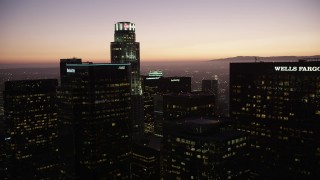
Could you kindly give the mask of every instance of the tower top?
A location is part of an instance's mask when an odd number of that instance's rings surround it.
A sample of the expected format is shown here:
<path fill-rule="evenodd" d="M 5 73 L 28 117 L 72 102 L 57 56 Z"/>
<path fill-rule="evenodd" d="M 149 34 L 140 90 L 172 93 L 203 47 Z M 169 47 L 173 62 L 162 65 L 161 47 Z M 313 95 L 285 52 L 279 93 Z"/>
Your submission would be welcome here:
<path fill-rule="evenodd" d="M 135 24 L 130 22 L 117 22 L 115 25 L 115 31 L 133 31 L 134 33 L 135 29 Z"/>

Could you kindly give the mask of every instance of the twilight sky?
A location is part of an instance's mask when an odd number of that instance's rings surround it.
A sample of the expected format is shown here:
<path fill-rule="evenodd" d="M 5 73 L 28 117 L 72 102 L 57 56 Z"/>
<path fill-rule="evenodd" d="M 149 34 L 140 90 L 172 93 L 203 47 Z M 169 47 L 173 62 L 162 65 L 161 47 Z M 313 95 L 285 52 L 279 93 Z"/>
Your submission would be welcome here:
<path fill-rule="evenodd" d="M 9 63 L 34 63 L 41 62 L 56 63 L 62 58 L 77 57 L 95 62 L 110 62 L 110 44 L 113 40 L 114 32 L 114 23 L 120 21 L 129 21 L 136 24 L 136 36 L 141 48 L 141 61 L 207 60 L 235 56 L 284 56 L 291 55 L 304 56 L 320 54 L 320 0 L 120 0 L 0 0 L 0 64 Z"/>

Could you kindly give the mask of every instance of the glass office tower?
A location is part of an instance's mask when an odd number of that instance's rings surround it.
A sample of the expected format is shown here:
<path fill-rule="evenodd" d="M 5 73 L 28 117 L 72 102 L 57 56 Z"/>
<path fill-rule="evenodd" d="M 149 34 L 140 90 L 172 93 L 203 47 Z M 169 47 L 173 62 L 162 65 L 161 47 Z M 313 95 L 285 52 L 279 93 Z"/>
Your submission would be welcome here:
<path fill-rule="evenodd" d="M 163 97 L 163 114 L 164 120 L 169 121 L 174 121 L 182 118 L 199 116 L 206 117 L 214 117 L 215 97 L 215 95 L 201 92 L 193 92 L 191 93 L 182 93 L 176 94 L 178 93 L 165 94 Z"/>
<path fill-rule="evenodd" d="M 11 81 L 5 82 L 4 99 L 4 107 L 5 135 L 4 148 L 5 158 L 4 162 L 6 169 L 6 175 L 3 179 L 60 179 L 60 165 L 58 159 L 58 124 L 57 115 L 56 94 L 56 90 L 58 83 L 58 79 L 42 79 L 40 80 L 29 80 Z"/>
<path fill-rule="evenodd" d="M 94 64 L 90 63 L 72 64 L 65 64 L 66 73 L 62 82 L 59 95 L 59 118 L 61 122 L 60 134 L 61 140 L 61 156 L 65 164 L 65 176 L 68 180 L 70 178 L 93 179 L 126 179 L 130 178 L 130 162 L 131 130 L 131 107 L 130 64 Z"/>
<path fill-rule="evenodd" d="M 264 179 L 319 179 L 320 161 L 320 73 L 320 61 L 307 60 L 298 62 L 252 63 L 230 63 L 230 107 L 231 117 L 238 121 L 238 129 L 242 131 L 246 132 L 250 135 L 251 159 L 253 178 Z"/>
<path fill-rule="evenodd" d="M 132 107 L 133 112 L 132 117 L 132 127 L 134 139 L 139 138 L 143 133 L 143 107 L 142 92 L 140 72 L 140 49 L 139 42 L 136 42 L 135 28 L 135 24 L 130 22 L 119 22 L 115 24 L 114 42 L 111 42 L 111 63 L 118 64 L 127 63 L 131 63 L 131 85 Z"/>

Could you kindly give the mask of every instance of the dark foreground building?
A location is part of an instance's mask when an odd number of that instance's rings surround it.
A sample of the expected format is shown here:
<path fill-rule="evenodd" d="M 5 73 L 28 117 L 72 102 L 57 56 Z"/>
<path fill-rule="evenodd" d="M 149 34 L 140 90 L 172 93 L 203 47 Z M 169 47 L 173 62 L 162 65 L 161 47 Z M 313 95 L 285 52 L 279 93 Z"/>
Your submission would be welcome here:
<path fill-rule="evenodd" d="M 249 173 L 249 169 L 247 165 L 248 155 L 249 157 L 247 139 L 245 133 L 234 130 L 231 126 L 230 122 L 211 119 L 204 119 L 199 117 L 197 118 L 191 118 L 183 119 L 179 121 L 171 122 L 165 121 L 164 128 L 163 147 L 161 151 L 162 161 L 162 175 L 163 179 L 247 179 Z"/>
<path fill-rule="evenodd" d="M 64 172 L 67 179 L 71 178 L 90 179 L 130 179 L 130 149 L 132 136 L 131 133 L 131 121 L 130 117 L 131 111 L 131 91 L 130 78 L 131 68 L 129 64 L 101 64 L 83 63 L 81 64 L 66 64 L 65 71 L 67 72 L 61 84 L 59 96 L 59 118 L 61 122 L 60 130 L 61 148 L 61 156 L 65 166 Z"/>
<path fill-rule="evenodd" d="M 56 99 L 56 89 L 59 81 L 55 79 L 43 79 L 41 80 L 33 80 L 11 81 L 5 82 L 4 101 L 4 117 L 5 125 L 4 150 L 5 154 L 3 162 L 6 170 L 4 179 L 56 179 L 60 178 L 60 164 L 58 160 L 58 145 L 57 141 L 58 137 L 58 125 Z"/>
<path fill-rule="evenodd" d="M 119 22 L 115 24 L 114 42 L 111 42 L 111 63 L 116 64 L 121 64 L 126 63 L 131 65 L 131 94 L 133 114 L 132 115 L 132 125 L 133 135 L 134 139 L 139 139 L 142 137 L 144 129 L 143 126 L 143 107 L 142 90 L 140 72 L 140 46 L 138 41 L 136 43 L 135 24 L 130 22 Z"/>
<path fill-rule="evenodd" d="M 319 179 L 320 167 L 320 78 L 320 61 L 306 60 L 308 61 L 292 62 L 262 63 L 230 63 L 230 107 L 231 117 L 238 121 L 238 129 L 250 135 L 251 159 L 251 165 L 253 178 L 266 179 Z"/>

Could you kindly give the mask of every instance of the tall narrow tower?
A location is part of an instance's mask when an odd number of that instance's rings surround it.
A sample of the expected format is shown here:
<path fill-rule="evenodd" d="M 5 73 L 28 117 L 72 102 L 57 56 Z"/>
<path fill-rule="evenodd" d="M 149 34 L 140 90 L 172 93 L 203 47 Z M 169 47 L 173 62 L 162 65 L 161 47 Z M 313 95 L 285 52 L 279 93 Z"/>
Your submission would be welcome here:
<path fill-rule="evenodd" d="M 132 131 L 134 139 L 138 138 L 143 132 L 143 109 L 142 92 L 140 72 L 140 49 L 139 42 L 136 42 L 135 31 L 135 24 L 130 22 L 119 22 L 115 24 L 114 42 L 111 42 L 111 63 L 118 64 L 127 63 L 131 63 L 131 85 L 132 113 Z"/>

